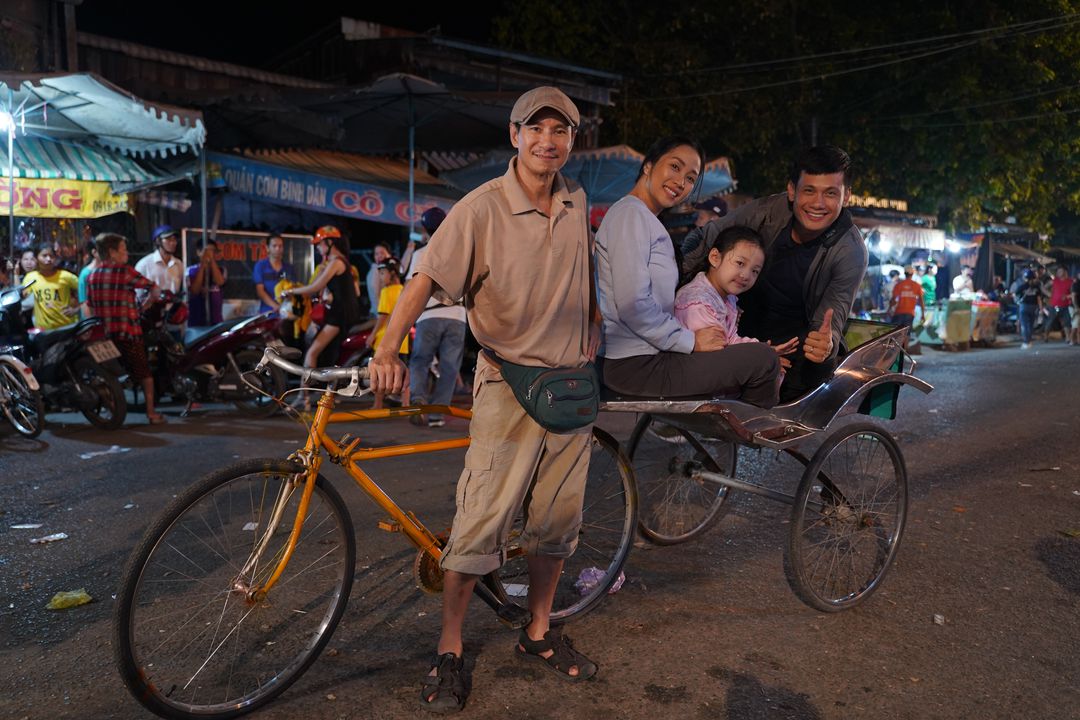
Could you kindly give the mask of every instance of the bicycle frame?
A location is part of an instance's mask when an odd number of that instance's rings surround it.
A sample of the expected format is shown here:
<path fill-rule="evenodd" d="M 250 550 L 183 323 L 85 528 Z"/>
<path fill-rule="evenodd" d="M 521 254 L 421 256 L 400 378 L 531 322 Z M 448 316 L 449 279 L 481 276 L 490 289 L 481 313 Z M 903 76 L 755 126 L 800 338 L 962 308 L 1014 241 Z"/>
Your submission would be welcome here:
<path fill-rule="evenodd" d="M 472 418 L 470 411 L 450 406 L 430 405 L 388 409 L 376 409 L 334 412 L 336 401 L 333 392 L 325 392 L 319 400 L 304 448 L 293 454 L 290 459 L 300 460 L 305 469 L 294 477 L 288 492 L 280 492 L 273 509 L 271 519 L 251 556 L 241 571 L 240 577 L 250 577 L 282 519 L 284 509 L 294 490 L 303 482 L 303 492 L 286 547 L 273 572 L 263 585 L 244 589 L 250 599 L 261 599 L 273 586 L 284 571 L 300 538 L 310 499 L 322 461 L 322 451 L 325 450 L 330 461 L 341 465 L 363 492 L 391 517 L 391 523 L 379 525 L 390 532 L 401 532 L 419 549 L 437 561 L 441 560 L 441 542 L 411 511 L 405 511 L 358 465 L 361 460 L 395 457 L 467 447 L 471 443 L 468 437 L 374 448 L 358 448 L 359 438 L 353 439 L 346 433 L 339 442 L 327 435 L 327 426 L 338 423 L 408 417 L 413 415 L 435 413 L 466 419 Z"/>

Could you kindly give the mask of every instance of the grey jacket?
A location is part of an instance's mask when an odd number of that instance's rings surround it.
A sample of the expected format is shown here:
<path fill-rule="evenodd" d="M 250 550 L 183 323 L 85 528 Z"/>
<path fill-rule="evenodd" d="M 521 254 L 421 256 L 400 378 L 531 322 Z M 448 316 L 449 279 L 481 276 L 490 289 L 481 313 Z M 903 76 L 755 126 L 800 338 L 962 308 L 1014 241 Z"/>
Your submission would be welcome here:
<path fill-rule="evenodd" d="M 821 250 L 817 254 L 806 276 L 803 291 L 809 328 L 819 327 L 827 309 L 832 308 L 833 356 L 842 348 L 844 328 L 868 264 L 868 250 L 860 231 L 853 223 L 849 211 L 843 210 L 839 219 L 826 233 Z M 689 233 L 683 242 L 681 274 L 684 281 L 690 279 L 694 270 L 701 266 L 720 232 L 734 225 L 748 226 L 762 235 L 766 246 L 766 254 L 779 233 L 791 223 L 793 215 L 786 192 L 745 203 L 731 213 Z"/>

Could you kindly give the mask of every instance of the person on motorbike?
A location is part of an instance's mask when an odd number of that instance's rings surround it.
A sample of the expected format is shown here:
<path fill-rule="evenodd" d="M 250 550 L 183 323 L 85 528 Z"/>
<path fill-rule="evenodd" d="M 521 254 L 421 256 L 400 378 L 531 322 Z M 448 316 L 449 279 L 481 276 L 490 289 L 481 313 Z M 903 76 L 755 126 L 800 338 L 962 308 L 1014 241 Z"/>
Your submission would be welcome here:
<path fill-rule="evenodd" d="M 140 383 L 145 397 L 147 418 L 150 425 L 165 424 L 166 418 L 155 410 L 155 398 L 154 383 L 144 348 L 135 293 L 136 288 L 149 290 L 152 299 L 156 299 L 160 290 L 157 285 L 127 265 L 129 257 L 125 237 L 112 233 L 101 233 L 96 239 L 99 266 L 88 276 L 87 304 L 93 314 L 103 319 L 106 333 L 120 351 L 122 361 L 136 383 Z"/>
<path fill-rule="evenodd" d="M 320 355 L 336 359 L 345 332 L 360 321 L 360 308 L 349 260 L 349 241 L 338 228 L 328 225 L 319 228 L 312 239 L 324 259 L 317 277 L 306 286 L 285 290 L 283 297 L 292 295 L 313 296 L 321 294 L 324 289 L 330 289 L 333 300 L 324 317 L 323 325 L 309 346 L 304 358 L 304 367 L 318 367 Z M 310 401 L 302 389 L 297 404 L 306 410 L 310 408 Z"/>

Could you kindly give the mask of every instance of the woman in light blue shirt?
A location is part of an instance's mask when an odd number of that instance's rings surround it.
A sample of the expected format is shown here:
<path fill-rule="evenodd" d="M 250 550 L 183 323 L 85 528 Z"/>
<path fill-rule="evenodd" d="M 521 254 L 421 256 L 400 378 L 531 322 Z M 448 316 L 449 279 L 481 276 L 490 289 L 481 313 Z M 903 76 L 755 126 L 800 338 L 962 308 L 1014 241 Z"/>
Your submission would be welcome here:
<path fill-rule="evenodd" d="M 603 345 L 599 364 L 605 386 L 619 394 L 652 397 L 734 396 L 766 408 L 776 404 L 779 364 L 776 353 L 765 344 L 751 343 L 727 346 L 722 329 L 711 327 L 692 332 L 679 324 L 672 311 L 679 274 L 671 238 L 657 216 L 688 199 L 704 166 L 704 153 L 697 140 L 672 136 L 656 142 L 646 154 L 633 190 L 609 209 L 596 235 L 597 288 L 603 321 Z"/>

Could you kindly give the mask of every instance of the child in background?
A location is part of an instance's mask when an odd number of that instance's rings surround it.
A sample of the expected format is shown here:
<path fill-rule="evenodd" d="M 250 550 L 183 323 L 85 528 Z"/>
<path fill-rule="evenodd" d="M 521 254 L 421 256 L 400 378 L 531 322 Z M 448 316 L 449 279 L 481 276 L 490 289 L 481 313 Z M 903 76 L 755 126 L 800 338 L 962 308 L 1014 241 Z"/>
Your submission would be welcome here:
<path fill-rule="evenodd" d="M 377 322 L 375 327 L 369 335 L 367 341 L 367 346 L 373 350 L 377 348 L 383 337 L 390 317 L 404 287 L 401 281 L 398 261 L 394 258 L 390 258 L 377 265 L 379 282 L 381 287 L 377 309 Z M 398 353 L 407 366 L 408 362 L 408 336 L 402 342 Z M 376 392 L 373 408 L 378 409 L 383 407 L 384 392 Z M 402 391 L 402 405 L 408 405 L 410 399 L 408 385 Z"/>
<path fill-rule="evenodd" d="M 737 295 L 749 290 L 755 283 L 762 269 L 765 259 L 764 244 L 759 234 L 745 226 L 734 226 L 722 231 L 706 258 L 705 268 L 697 273 L 692 280 L 677 291 L 675 299 L 674 315 L 684 327 L 692 331 L 707 327 L 720 327 L 725 331 L 728 345 L 760 341 L 739 336 L 737 330 L 739 312 L 737 308 Z M 773 348 L 780 356 L 781 370 L 776 387 L 782 382 L 785 368 L 790 367 L 790 361 L 783 357 L 797 350 L 799 342 L 797 337 Z"/>

